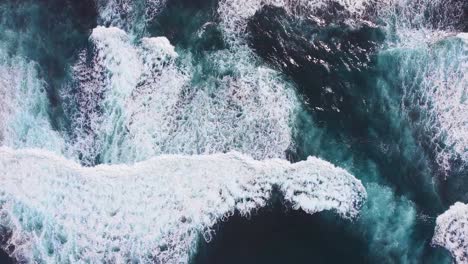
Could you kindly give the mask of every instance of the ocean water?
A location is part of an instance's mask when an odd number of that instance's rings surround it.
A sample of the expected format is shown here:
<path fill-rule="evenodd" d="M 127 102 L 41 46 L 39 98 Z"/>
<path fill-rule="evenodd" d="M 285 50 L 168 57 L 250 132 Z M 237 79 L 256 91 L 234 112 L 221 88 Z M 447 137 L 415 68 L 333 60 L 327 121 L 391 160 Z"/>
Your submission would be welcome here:
<path fill-rule="evenodd" d="M 241 0 L 65 0 L 5 0 L 0 3 L 0 253 L 0 263 L 402 263 L 468 263 L 467 239 L 468 216 L 463 206 L 468 200 L 468 5 L 465 1 L 397 0 L 383 1 Z"/>

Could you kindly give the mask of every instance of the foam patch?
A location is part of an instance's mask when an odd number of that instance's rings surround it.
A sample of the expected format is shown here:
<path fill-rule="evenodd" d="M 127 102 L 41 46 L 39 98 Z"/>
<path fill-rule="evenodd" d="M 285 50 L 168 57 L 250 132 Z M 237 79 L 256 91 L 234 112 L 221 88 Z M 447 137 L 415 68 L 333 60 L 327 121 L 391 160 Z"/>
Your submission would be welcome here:
<path fill-rule="evenodd" d="M 267 205 L 273 186 L 277 186 L 293 209 L 301 209 L 310 214 L 331 209 L 346 218 L 356 217 L 367 195 L 361 182 L 344 170 L 316 158 L 294 164 L 278 159 L 259 161 L 237 153 L 196 156 L 164 155 L 131 166 L 123 165 L 101 165 L 93 168 L 85 167 L 43 150 L 14 150 L 2 147 L 0 153 L 0 224 L 9 234 L 3 247 L 16 259 L 27 262 L 66 263 L 94 263 L 98 262 L 125 263 L 129 262 L 148 263 L 187 263 L 200 235 L 209 242 L 214 234 L 213 224 L 232 215 L 237 209 L 244 217 Z"/>
<path fill-rule="evenodd" d="M 53 130 L 49 122 L 49 117 L 48 113 L 49 103 L 46 90 L 47 86 L 45 82 L 38 76 L 37 65 L 33 62 L 29 62 L 23 58 L 18 56 L 14 57 L 9 56 L 5 50 L 0 45 L 0 145 L 18 148 L 31 147 L 44 148 L 60 154 L 64 148 L 64 142 L 56 131 Z"/>
<path fill-rule="evenodd" d="M 448 210 L 437 218 L 435 231 L 432 242 L 435 245 L 441 246 L 447 249 L 452 255 L 457 264 L 468 263 L 468 205 L 457 202 Z"/>
<path fill-rule="evenodd" d="M 75 85 L 67 90 L 64 97 L 71 97 L 70 115 L 75 122 L 72 146 L 86 165 L 96 162 L 115 163 L 141 161 L 158 154 L 204 154 L 236 150 L 259 159 L 285 156 L 285 152 L 291 145 L 291 122 L 297 103 L 293 88 L 288 86 L 277 72 L 263 67 L 256 66 L 254 54 L 246 47 L 240 47 L 235 51 L 223 50 L 208 54 L 203 65 L 194 65 L 178 59 L 178 55 L 165 37 L 144 38 L 135 45 L 126 33 L 120 29 L 99 27 L 93 30 L 90 40 L 94 45 L 93 51 L 84 51 L 78 64 L 74 66 Z M 215 70 L 211 75 L 203 75 L 203 66 Z"/>
<path fill-rule="evenodd" d="M 218 13 L 222 21 L 222 25 L 223 29 L 227 35 L 228 39 L 236 41 L 241 40 L 237 38 L 245 33 L 248 21 L 254 14 L 264 6 L 269 5 L 283 8 L 289 13 L 300 15 L 308 15 L 312 14 L 316 11 L 324 8 L 330 1 L 316 0 L 311 1 L 309 0 L 266 0 L 220 0 L 218 8 Z M 369 1 L 367 0 L 352 1 L 348 0 L 339 0 L 334 1 L 353 13 L 360 14 L 364 12 Z"/>

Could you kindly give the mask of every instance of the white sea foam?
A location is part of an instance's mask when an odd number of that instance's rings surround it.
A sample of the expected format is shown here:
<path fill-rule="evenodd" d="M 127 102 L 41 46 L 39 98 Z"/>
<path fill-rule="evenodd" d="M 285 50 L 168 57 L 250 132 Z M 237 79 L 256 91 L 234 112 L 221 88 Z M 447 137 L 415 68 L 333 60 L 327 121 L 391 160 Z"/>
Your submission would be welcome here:
<path fill-rule="evenodd" d="M 468 205 L 463 203 L 457 202 L 448 210 L 437 218 L 435 231 L 432 244 L 444 247 L 449 250 L 455 260 L 459 264 L 468 263 Z"/>
<path fill-rule="evenodd" d="M 166 0 L 95 0 L 95 2 L 99 16 L 99 21 L 101 25 L 109 25 L 129 29 L 137 27 L 143 27 L 144 29 L 146 23 L 154 18 L 162 9 L 165 6 Z M 141 23 L 141 26 L 136 24 Z"/>
<path fill-rule="evenodd" d="M 266 205 L 270 197 L 273 186 L 277 186 L 293 209 L 301 209 L 311 214 L 325 210 L 332 210 L 347 219 L 356 216 L 367 194 L 361 183 L 346 171 L 315 157 L 295 164 L 279 159 L 257 161 L 237 153 L 197 156 L 163 155 L 131 166 L 123 165 L 105 165 L 89 168 L 42 150 L 14 150 L 3 147 L 0 151 L 0 223 L 11 235 L 3 248 L 14 246 L 14 251 L 10 253 L 16 258 L 27 262 L 62 263 L 94 263 L 98 262 L 125 263 L 131 261 L 142 263 L 186 263 L 200 235 L 209 241 L 214 233 L 212 228 L 215 223 L 232 215 L 236 210 L 245 216 Z"/>
<path fill-rule="evenodd" d="M 222 21 L 222 26 L 229 39 L 237 41 L 242 40 L 239 37 L 245 34 L 248 21 L 254 14 L 264 6 L 269 5 L 283 8 L 288 12 L 294 14 L 310 14 L 325 7 L 329 1 L 325 0 L 220 0 L 218 8 L 218 13 Z M 336 0 L 335 2 L 340 4 L 352 13 L 361 14 L 364 12 L 369 0 Z"/>
<path fill-rule="evenodd" d="M 46 88 L 46 83 L 38 77 L 37 66 L 34 62 L 29 62 L 23 58 L 18 56 L 14 57 L 9 56 L 5 50 L 0 45 L 0 145 L 8 146 L 17 148 L 30 147 L 36 147 L 51 150 L 61 154 L 64 148 L 64 143 L 59 134 L 52 129 L 49 120 L 48 110 L 50 105 L 47 97 Z"/>
<path fill-rule="evenodd" d="M 290 122 L 292 118 L 296 103 L 293 89 L 287 85 L 277 72 L 255 65 L 255 57 L 247 47 L 239 47 L 236 51 L 224 50 L 208 54 L 206 60 L 214 72 L 200 78 L 200 66 L 176 61 L 177 54 L 166 38 L 143 38 L 140 44 L 133 44 L 124 32 L 116 28 L 97 27 L 93 32 L 91 39 L 95 47 L 91 63 L 86 62 L 87 55 L 83 53 L 81 61 L 74 67 L 75 81 L 79 84 L 74 99 L 77 105 L 74 148 L 83 158 L 91 163 L 100 155 L 101 162 L 112 163 L 140 161 L 159 154 L 204 154 L 236 150 L 250 155 L 258 159 L 284 156 L 286 149 L 292 145 Z"/>
<path fill-rule="evenodd" d="M 113 27 L 109 28 L 97 27 L 92 32 L 90 39 L 94 45 L 94 51 L 91 55 L 93 60 L 88 64 L 87 60 L 88 54 L 84 50 L 80 55 L 80 61 L 74 67 L 74 76 L 77 83 L 77 91 L 73 92 L 69 89 L 65 90 L 64 97 L 76 96 L 75 101 L 77 105 L 77 109 L 72 119 L 74 123 L 73 148 L 78 150 L 84 160 L 94 160 L 99 153 L 99 150 L 107 144 L 114 145 L 114 139 L 118 140 L 118 134 L 124 133 L 123 125 L 126 119 L 125 111 L 127 100 L 131 95 L 139 80 L 143 66 L 137 50 L 133 46 L 129 37 L 124 31 Z"/>
<path fill-rule="evenodd" d="M 468 108 L 468 44 L 463 41 L 464 33 L 457 36 L 445 39 L 427 47 L 423 46 L 412 50 L 403 51 L 401 69 L 402 87 L 404 91 L 404 109 L 411 111 L 416 107 L 420 114 L 420 122 L 426 134 L 432 138 L 432 143 L 437 153 L 437 161 L 444 171 L 450 171 L 450 161 L 459 159 L 468 162 L 468 123 L 466 115 Z M 411 77 L 404 77 L 410 74 Z"/>

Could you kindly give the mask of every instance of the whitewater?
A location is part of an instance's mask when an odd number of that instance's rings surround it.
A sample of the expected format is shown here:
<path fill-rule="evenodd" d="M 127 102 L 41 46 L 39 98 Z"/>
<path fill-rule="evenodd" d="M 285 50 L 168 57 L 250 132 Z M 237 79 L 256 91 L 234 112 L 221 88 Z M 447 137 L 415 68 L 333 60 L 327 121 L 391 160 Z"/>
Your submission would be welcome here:
<path fill-rule="evenodd" d="M 135 262 L 186 263 L 201 234 L 209 242 L 214 232 L 211 228 L 219 221 L 227 218 L 237 210 L 243 215 L 248 215 L 267 204 L 273 187 L 277 186 L 292 208 L 303 210 L 311 214 L 325 210 L 333 210 L 345 217 L 356 217 L 367 193 L 361 183 L 347 172 L 319 159 L 313 158 L 293 165 L 279 159 L 260 162 L 237 153 L 197 156 L 163 155 L 132 166 L 122 165 L 103 165 L 92 168 L 86 168 L 51 153 L 38 150 L 16 150 L 1 148 L 1 224 L 11 232 L 7 247 L 14 246 L 13 257 L 25 262 L 70 263 L 104 262 L 119 263 Z"/>

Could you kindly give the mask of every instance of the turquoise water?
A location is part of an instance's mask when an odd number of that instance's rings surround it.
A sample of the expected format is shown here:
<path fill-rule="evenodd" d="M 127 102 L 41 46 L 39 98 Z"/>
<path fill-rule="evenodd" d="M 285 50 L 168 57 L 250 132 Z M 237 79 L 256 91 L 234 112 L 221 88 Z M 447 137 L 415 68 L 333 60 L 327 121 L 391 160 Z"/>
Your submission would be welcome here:
<path fill-rule="evenodd" d="M 391 9 L 378 2 L 357 9 L 332 1 L 315 9 L 309 6 L 260 6 L 260 1 L 247 2 L 198 0 L 138 1 L 7 1 L 0 4 L 0 65 L 38 81 L 18 82 L 10 87 L 9 71 L 0 71 L 8 81 L 0 83 L 0 92 L 18 89 L 20 100 L 4 97 L 19 113 L 9 117 L 12 110 L 0 108 L 8 117 L 0 127 L 0 144 L 15 148 L 40 148 L 53 151 L 87 166 L 138 162 L 163 154 L 197 155 L 238 151 L 257 159 L 280 158 L 295 162 L 316 156 L 345 169 L 362 181 L 369 195 L 359 217 L 353 220 L 344 220 L 331 212 L 313 214 L 291 210 L 279 193 L 266 208 L 253 213 L 248 219 L 238 214 L 216 224 L 214 239 L 209 243 L 201 239 L 191 254 L 192 263 L 451 263 L 450 252 L 431 244 L 436 218 L 457 201 L 468 203 L 468 188 L 466 116 L 462 110 L 467 108 L 466 84 L 467 42 L 456 34 L 467 30 L 467 5 L 460 0 L 446 4 L 436 1 L 403 1 Z M 178 55 L 152 53 L 144 37 L 166 36 Z M 119 27 L 120 31 L 95 30 L 98 25 Z"/>

